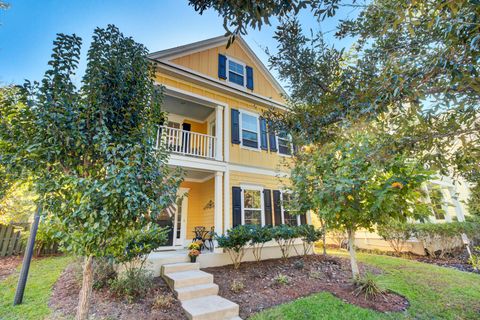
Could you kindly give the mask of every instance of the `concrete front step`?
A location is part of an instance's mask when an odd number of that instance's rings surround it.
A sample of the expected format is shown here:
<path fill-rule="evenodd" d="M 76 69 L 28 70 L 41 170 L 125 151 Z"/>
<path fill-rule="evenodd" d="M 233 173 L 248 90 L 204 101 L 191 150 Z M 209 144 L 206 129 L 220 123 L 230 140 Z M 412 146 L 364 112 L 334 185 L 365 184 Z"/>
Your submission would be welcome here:
<path fill-rule="evenodd" d="M 182 288 L 178 288 L 174 290 L 177 296 L 180 301 L 184 301 L 207 296 L 213 295 L 217 295 L 219 291 L 219 285 L 212 283 L 208 284 L 204 284 L 184 287 Z"/>
<path fill-rule="evenodd" d="M 198 262 L 194 263 L 184 262 L 182 263 L 178 263 L 166 264 L 162 265 L 161 269 L 161 274 L 164 275 L 170 273 L 181 272 L 185 271 L 198 270 L 200 269 L 200 265 Z"/>
<path fill-rule="evenodd" d="M 239 305 L 228 300 L 216 295 L 211 296 L 207 296 L 190 300 L 182 301 L 182 306 L 185 311 L 189 320 L 227 320 L 238 317 L 239 311 Z"/>
<path fill-rule="evenodd" d="M 164 279 L 165 279 L 170 288 L 175 289 L 204 284 L 209 284 L 213 283 L 213 275 L 199 270 L 194 270 L 190 271 L 184 271 L 180 272 L 168 273 L 164 275 Z"/>

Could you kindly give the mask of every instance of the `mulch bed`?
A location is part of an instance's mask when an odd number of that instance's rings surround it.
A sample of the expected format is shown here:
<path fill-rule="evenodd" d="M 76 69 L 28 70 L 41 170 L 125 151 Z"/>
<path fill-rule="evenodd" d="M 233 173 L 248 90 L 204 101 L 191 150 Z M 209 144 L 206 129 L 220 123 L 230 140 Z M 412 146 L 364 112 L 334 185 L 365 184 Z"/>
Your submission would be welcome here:
<path fill-rule="evenodd" d="M 4 280 L 6 278 L 13 273 L 14 273 L 19 264 L 22 262 L 23 256 L 16 255 L 18 256 L 14 256 L 2 257 L 0 259 L 0 281 Z"/>
<path fill-rule="evenodd" d="M 455 252 L 453 255 L 442 258 L 434 258 L 430 256 L 422 256 L 412 255 L 412 259 L 417 261 L 426 263 L 433 264 L 444 267 L 453 268 L 465 272 L 480 273 L 480 271 L 474 269 L 471 264 L 467 263 L 469 258 L 468 253 L 463 250 L 460 252 Z"/>
<path fill-rule="evenodd" d="M 90 317 L 97 319 L 133 319 L 138 320 L 142 319 L 157 320 L 172 320 L 187 319 L 185 315 L 179 301 L 174 298 L 171 304 L 161 309 L 157 309 L 153 307 L 156 296 L 169 296 L 174 297 L 173 294 L 162 278 L 158 277 L 154 279 L 154 288 L 148 293 L 144 299 L 131 303 L 116 297 L 109 293 L 107 289 L 98 290 L 94 290 L 92 294 L 91 305 L 89 313 Z M 76 311 L 80 286 L 79 269 L 78 265 L 72 264 L 66 268 L 66 269 L 56 283 L 53 290 L 49 305 L 54 311 L 54 318 L 62 318 L 66 316 L 74 316 Z"/>
<path fill-rule="evenodd" d="M 247 318 L 253 314 L 276 305 L 282 304 L 295 299 L 323 291 L 328 291 L 344 301 L 359 306 L 385 312 L 403 311 L 409 306 L 409 302 L 403 297 L 391 292 L 372 300 L 368 300 L 362 295 L 357 296 L 353 293 L 355 289 L 351 281 L 351 272 L 349 260 L 331 256 L 314 255 L 306 257 L 292 257 L 285 261 L 278 259 L 267 260 L 260 262 L 250 262 L 242 263 L 239 269 L 235 270 L 232 266 L 205 268 L 204 271 L 214 275 L 214 282 L 220 286 L 220 295 L 240 305 L 240 317 Z M 233 280 L 241 281 L 244 285 L 244 289 L 236 293 L 231 290 Z M 360 264 L 361 273 L 367 271 L 377 274 L 381 272 L 377 269 Z M 274 280 L 279 275 L 288 276 L 288 284 L 280 284 Z"/>

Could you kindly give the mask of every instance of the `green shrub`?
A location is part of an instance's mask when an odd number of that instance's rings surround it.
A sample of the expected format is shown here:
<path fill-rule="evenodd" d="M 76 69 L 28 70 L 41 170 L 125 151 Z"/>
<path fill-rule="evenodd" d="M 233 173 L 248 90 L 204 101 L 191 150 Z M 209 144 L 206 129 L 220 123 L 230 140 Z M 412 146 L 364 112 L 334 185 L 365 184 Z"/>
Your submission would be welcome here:
<path fill-rule="evenodd" d="M 238 279 L 234 279 L 231 284 L 230 289 L 231 291 L 235 293 L 239 293 L 245 289 L 245 285 L 243 281 L 244 280 Z"/>
<path fill-rule="evenodd" d="M 469 257 L 469 262 L 472 266 L 474 270 L 479 271 L 480 271 L 480 247 L 475 247 L 474 250 L 474 252 L 472 252 L 470 259 Z M 478 253 L 475 252 L 476 250 Z"/>
<path fill-rule="evenodd" d="M 274 283 L 278 285 L 288 285 L 290 282 L 290 278 L 287 276 L 282 274 L 278 274 L 274 279 Z"/>
<path fill-rule="evenodd" d="M 303 249 L 303 254 L 306 255 L 313 251 L 313 247 L 315 243 L 316 242 L 320 240 L 324 232 L 320 229 L 315 229 L 313 225 L 309 225 L 307 224 L 305 225 L 301 225 L 297 227 L 297 231 L 298 237 L 300 237 L 302 241 Z"/>
<path fill-rule="evenodd" d="M 293 227 L 288 225 L 280 225 L 272 228 L 272 236 L 278 244 L 280 248 L 282 255 L 283 259 L 287 259 L 289 257 L 291 248 L 295 240 L 299 235 L 297 227 Z"/>
<path fill-rule="evenodd" d="M 133 302 L 146 296 L 153 286 L 153 276 L 151 273 L 140 268 L 133 268 L 127 270 L 123 273 L 120 274 L 117 278 L 113 279 L 109 282 L 109 285 L 111 292 L 120 297 L 126 298 L 129 302 Z"/>
<path fill-rule="evenodd" d="M 454 249 L 458 247 L 461 242 L 461 234 L 465 232 L 468 227 L 468 224 L 463 222 L 451 222 L 447 223 L 418 223 L 413 225 L 413 233 L 423 244 L 428 254 L 435 258 L 443 258 L 446 254 L 451 253 Z"/>
<path fill-rule="evenodd" d="M 114 267 L 113 260 L 108 258 L 96 258 L 94 261 L 94 279 L 93 288 L 98 289 L 105 287 L 109 284 L 110 280 L 111 281 L 117 277 L 117 273 Z"/>
<path fill-rule="evenodd" d="M 407 240 L 411 238 L 413 234 L 413 226 L 409 223 L 396 220 L 392 220 L 388 223 L 383 225 L 377 225 L 377 233 L 386 241 L 387 241 L 396 254 L 400 254 L 403 250 Z"/>
<path fill-rule="evenodd" d="M 44 220 L 42 219 L 39 224 L 36 235 L 35 241 L 35 245 L 34 247 L 36 256 L 40 256 L 44 250 L 51 250 L 56 252 L 56 248 L 58 245 L 58 240 L 57 234 L 58 230 L 56 225 L 54 224 L 52 220 Z"/>
<path fill-rule="evenodd" d="M 254 257 L 256 261 L 261 261 L 261 253 L 264 246 L 266 242 L 272 240 L 272 228 L 269 226 L 263 226 L 265 227 L 254 225 L 256 226 L 249 226 L 250 236 L 250 243 Z"/>
<path fill-rule="evenodd" d="M 224 249 L 228 253 L 231 260 L 233 264 L 235 269 L 238 269 L 245 253 L 245 247 L 251 238 L 251 234 L 249 226 L 240 225 L 228 230 L 226 234 L 220 235 L 216 234 L 215 238 L 217 241 L 219 247 Z"/>
<path fill-rule="evenodd" d="M 354 285 L 356 286 L 354 293 L 357 296 L 363 294 L 366 299 L 374 298 L 385 293 L 385 289 L 379 285 L 378 281 L 371 273 L 367 272 L 364 276 L 357 277 L 354 281 Z"/>

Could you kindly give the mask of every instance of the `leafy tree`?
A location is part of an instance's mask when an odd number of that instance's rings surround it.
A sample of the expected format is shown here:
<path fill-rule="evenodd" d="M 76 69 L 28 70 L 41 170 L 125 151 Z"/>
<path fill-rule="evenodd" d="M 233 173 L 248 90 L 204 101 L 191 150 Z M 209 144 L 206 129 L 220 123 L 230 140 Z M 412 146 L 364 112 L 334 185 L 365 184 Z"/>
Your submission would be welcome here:
<path fill-rule="evenodd" d="M 85 257 L 82 288 L 80 293 L 77 319 L 87 319 L 93 279 L 93 259 L 121 251 L 118 246 L 126 247 L 126 243 L 115 239 L 125 239 L 137 230 L 147 230 L 158 214 L 174 202 L 180 180 L 178 172 L 172 172 L 167 165 L 168 152 L 162 147 L 156 149 L 153 142 L 158 125 L 163 121 L 164 115 L 160 109 L 162 93 L 153 83 L 154 66 L 146 59 L 147 49 L 130 38 L 124 36 L 115 26 L 109 25 L 106 29 L 96 28 L 87 57 L 87 68 L 79 90 L 72 81 L 80 58 L 81 39 L 75 35 L 59 34 L 55 41 L 50 67 L 40 84 L 27 82 L 23 95 L 17 89 L 10 104 L 0 107 L 0 161 L 8 174 L 27 172 L 31 177 L 40 202 L 58 228 L 57 235 L 66 251 Z M 4 122 L 14 116 L 16 121 Z"/>
<path fill-rule="evenodd" d="M 402 252 L 407 240 L 409 240 L 412 236 L 413 229 L 411 224 L 404 222 L 396 220 L 391 220 L 391 221 L 382 225 L 377 226 L 376 230 L 379 235 L 386 241 L 387 241 L 396 254 L 400 254 Z"/>
<path fill-rule="evenodd" d="M 359 271 L 355 254 L 355 232 L 359 229 L 372 229 L 376 225 L 384 225 L 393 219 L 404 221 L 408 218 L 419 219 L 430 215 L 430 209 L 422 200 L 421 185 L 431 178 L 431 172 L 424 169 L 422 165 L 413 159 L 397 153 L 389 154 L 389 150 L 382 149 L 383 140 L 389 140 L 389 135 L 376 131 L 369 126 L 357 126 L 346 130 L 334 141 L 320 145 L 309 146 L 297 155 L 291 177 L 292 187 L 294 191 L 299 184 L 302 191 L 304 181 L 313 181 L 310 193 L 311 201 L 330 227 L 344 229 L 348 236 L 350 257 L 353 277 L 358 277 Z"/>

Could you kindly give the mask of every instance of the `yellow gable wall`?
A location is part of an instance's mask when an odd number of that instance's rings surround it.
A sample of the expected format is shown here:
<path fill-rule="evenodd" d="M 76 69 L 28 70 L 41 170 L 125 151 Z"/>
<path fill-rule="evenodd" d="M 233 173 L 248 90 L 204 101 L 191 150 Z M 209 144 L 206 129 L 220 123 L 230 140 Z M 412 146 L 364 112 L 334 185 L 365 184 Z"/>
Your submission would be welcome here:
<path fill-rule="evenodd" d="M 239 44 L 236 40 L 227 50 L 224 45 L 170 60 L 174 63 L 180 65 L 224 82 L 227 81 L 219 78 L 218 77 L 218 54 L 222 54 L 240 61 L 253 68 L 254 82 L 254 88 L 253 92 L 281 103 L 285 102 L 281 95 L 270 82 L 267 78 L 253 62 L 252 60 L 242 47 Z M 252 90 L 245 88 L 245 91 L 252 92 Z"/>
<path fill-rule="evenodd" d="M 280 190 L 284 188 L 289 182 L 287 178 L 282 178 L 271 176 L 254 174 L 242 172 L 234 171 L 230 171 L 230 199 L 232 199 L 232 194 L 231 194 L 233 186 L 239 187 L 243 184 L 247 184 L 261 186 L 265 189 L 274 190 Z M 229 213 L 231 218 L 230 220 L 232 224 L 233 218 L 232 214 L 233 214 L 232 204 L 230 201 L 230 209 Z M 272 207 L 272 220 L 275 225 L 275 220 L 274 213 Z M 226 227 L 230 228 L 231 226 Z"/>
<path fill-rule="evenodd" d="M 177 79 L 165 74 L 157 73 L 156 79 L 159 83 L 196 94 L 228 104 L 229 107 L 240 110 L 247 110 L 261 115 L 264 110 L 266 109 L 259 106 L 237 98 L 234 98 L 225 94 L 217 92 L 183 80 Z M 244 165 L 252 166 L 274 170 L 288 171 L 283 164 L 286 160 L 288 162 L 290 158 L 274 153 L 262 150 L 256 151 L 250 150 L 243 148 L 239 145 L 230 143 L 230 163 Z M 223 134 L 227 134 L 230 142 L 231 140 L 231 132 L 230 131 Z M 196 131 L 192 126 L 192 131 Z"/>
<path fill-rule="evenodd" d="M 191 131 L 194 132 L 205 134 L 207 134 L 207 122 L 202 123 L 187 119 L 183 121 L 183 123 L 187 123 L 191 125 Z"/>
<path fill-rule="evenodd" d="M 187 220 L 186 235 L 187 239 L 193 239 L 194 235 L 194 228 L 197 226 L 204 226 L 209 230 L 214 224 L 214 207 L 205 208 L 210 200 L 214 202 L 214 180 L 213 178 L 205 182 L 201 183 L 186 181 L 182 182 L 180 187 L 185 188 L 189 188 L 188 195 L 188 205 Z"/>

